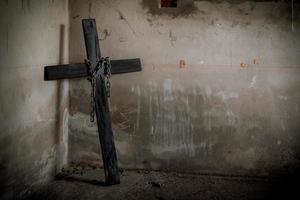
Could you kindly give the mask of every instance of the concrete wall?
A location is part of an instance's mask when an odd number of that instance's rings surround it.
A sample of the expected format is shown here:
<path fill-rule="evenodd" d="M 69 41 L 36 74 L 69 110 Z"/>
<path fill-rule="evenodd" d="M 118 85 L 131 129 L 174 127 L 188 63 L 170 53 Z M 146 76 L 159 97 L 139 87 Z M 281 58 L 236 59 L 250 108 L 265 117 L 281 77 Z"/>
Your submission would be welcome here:
<path fill-rule="evenodd" d="M 286 2 L 259 1 L 179 1 L 178 9 L 159 9 L 155 1 L 146 0 L 116 1 L 97 0 L 81 1 L 70 0 L 70 62 L 81 62 L 85 57 L 85 52 L 80 19 L 91 17 L 97 19 L 102 54 L 115 59 L 141 57 L 143 64 L 143 72 L 113 76 L 112 83 L 111 110 L 118 154 L 121 167 L 132 168 L 158 169 L 229 174 L 272 175 L 280 173 L 291 173 L 299 166 L 300 152 L 299 146 L 300 138 L 300 53 L 299 4 L 293 6 L 293 15 L 291 4 Z M 89 83 L 84 78 L 71 81 L 70 94 L 70 156 L 71 161 L 99 162 L 99 146 L 96 125 L 89 123 Z M 183 68 L 179 68 L 179 62 L 182 58 L 188 64 Z"/>
<path fill-rule="evenodd" d="M 53 179 L 56 172 L 67 160 L 67 150 L 68 82 L 44 82 L 43 66 L 48 65 L 68 62 L 68 1 L 38 0 L 1 0 L 0 6 L 0 103 L 0 199 L 6 199 L 16 198 L 23 193 L 33 184 L 39 184 Z"/>

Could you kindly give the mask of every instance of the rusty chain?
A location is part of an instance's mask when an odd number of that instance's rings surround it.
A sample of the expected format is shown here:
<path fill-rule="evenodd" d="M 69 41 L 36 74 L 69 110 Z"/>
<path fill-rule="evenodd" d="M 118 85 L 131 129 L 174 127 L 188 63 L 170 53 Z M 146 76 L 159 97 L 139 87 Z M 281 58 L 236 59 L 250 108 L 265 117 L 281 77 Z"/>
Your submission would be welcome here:
<path fill-rule="evenodd" d="M 110 85 L 111 67 L 111 63 L 109 57 L 104 57 L 106 58 L 102 58 L 99 60 L 94 68 L 92 68 L 91 63 L 89 60 L 85 60 L 85 62 L 88 67 L 88 80 L 89 80 L 91 84 L 91 88 L 90 105 L 91 105 L 90 112 L 90 121 L 93 122 L 94 122 L 95 110 L 95 102 L 96 82 L 96 78 L 99 76 L 101 76 L 101 78 L 105 79 L 106 96 L 109 98 L 110 96 Z"/>

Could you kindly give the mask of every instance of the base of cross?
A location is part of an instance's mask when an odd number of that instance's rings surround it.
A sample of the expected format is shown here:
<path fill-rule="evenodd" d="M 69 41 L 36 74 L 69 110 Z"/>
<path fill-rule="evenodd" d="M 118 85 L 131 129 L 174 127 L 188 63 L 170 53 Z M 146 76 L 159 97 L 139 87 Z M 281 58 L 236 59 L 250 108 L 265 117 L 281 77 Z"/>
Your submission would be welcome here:
<path fill-rule="evenodd" d="M 111 120 L 107 95 L 106 87 L 105 82 L 105 78 L 101 75 L 96 77 L 95 101 L 95 106 L 97 123 L 100 141 L 103 162 L 105 175 L 105 182 L 107 185 L 120 184 L 120 178 L 116 152 L 114 141 L 113 133 L 111 124 Z"/>
<path fill-rule="evenodd" d="M 83 19 L 82 22 L 87 56 L 86 63 L 73 64 L 50 66 L 46 66 L 44 69 L 44 80 L 52 80 L 73 78 L 86 77 L 92 78 L 96 82 L 92 92 L 92 103 L 93 108 L 96 112 L 96 116 L 99 136 L 101 147 L 102 157 L 105 175 L 105 181 L 106 185 L 120 184 L 120 177 L 117 158 L 116 149 L 115 147 L 113 133 L 109 108 L 106 83 L 106 77 L 105 70 L 97 70 L 102 67 L 99 64 L 102 58 L 101 57 L 96 23 L 94 19 Z M 139 58 L 134 59 L 116 60 L 110 60 L 110 74 L 116 74 L 141 71 L 141 62 Z M 90 72 L 97 72 L 96 75 Z"/>

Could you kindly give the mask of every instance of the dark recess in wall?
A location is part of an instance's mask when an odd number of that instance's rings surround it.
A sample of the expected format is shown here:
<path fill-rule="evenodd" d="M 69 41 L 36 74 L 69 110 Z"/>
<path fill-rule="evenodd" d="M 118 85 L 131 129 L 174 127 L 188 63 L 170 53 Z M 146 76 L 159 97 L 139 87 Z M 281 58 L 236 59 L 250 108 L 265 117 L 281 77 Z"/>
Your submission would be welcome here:
<path fill-rule="evenodd" d="M 148 9 L 148 12 L 153 15 L 165 15 L 165 14 L 169 15 L 173 17 L 187 16 L 197 12 L 197 8 L 194 5 L 194 0 L 177 0 L 177 6 L 176 8 L 172 7 L 165 7 L 159 8 L 158 3 L 160 2 L 153 0 L 142 0 L 141 4 L 143 8 L 144 9 Z"/>
<path fill-rule="evenodd" d="M 277 3 L 283 5 L 285 4 L 286 10 L 285 15 L 280 17 L 288 18 L 286 20 L 290 20 L 292 16 L 292 6 L 293 6 L 294 13 L 293 20 L 296 21 L 299 19 L 300 1 L 294 0 L 292 5 L 292 1 L 293 0 L 177 0 L 177 7 L 162 7 L 160 8 L 159 4 L 161 0 L 160 1 L 154 0 L 142 0 L 141 3 L 142 8 L 147 10 L 149 14 L 154 15 L 168 15 L 174 18 L 179 17 L 187 17 L 194 14 L 198 12 L 201 12 L 194 4 L 195 1 L 207 1 L 215 3 L 221 3 L 225 1 L 233 5 L 236 5 L 241 4 L 247 2 L 272 2 Z"/>
<path fill-rule="evenodd" d="M 176 8 L 177 6 L 177 0 L 161 0 L 161 7 L 171 7 Z"/>

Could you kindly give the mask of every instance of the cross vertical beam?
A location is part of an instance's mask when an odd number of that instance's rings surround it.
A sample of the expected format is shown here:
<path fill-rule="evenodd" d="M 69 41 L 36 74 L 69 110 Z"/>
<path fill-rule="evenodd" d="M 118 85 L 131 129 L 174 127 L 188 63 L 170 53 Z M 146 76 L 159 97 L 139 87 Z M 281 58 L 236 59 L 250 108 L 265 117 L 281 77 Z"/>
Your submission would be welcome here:
<path fill-rule="evenodd" d="M 109 108 L 107 96 L 106 88 L 104 80 L 104 73 L 96 78 L 95 104 L 98 130 L 101 147 L 102 156 L 103 164 L 105 175 L 105 180 L 106 184 L 111 185 L 120 183 L 120 178 L 114 141 Z M 93 69 L 97 66 L 98 62 L 101 58 L 96 23 L 94 19 L 83 19 L 82 22 L 83 29 L 87 55 L 88 61 L 90 63 L 90 67 Z"/>

